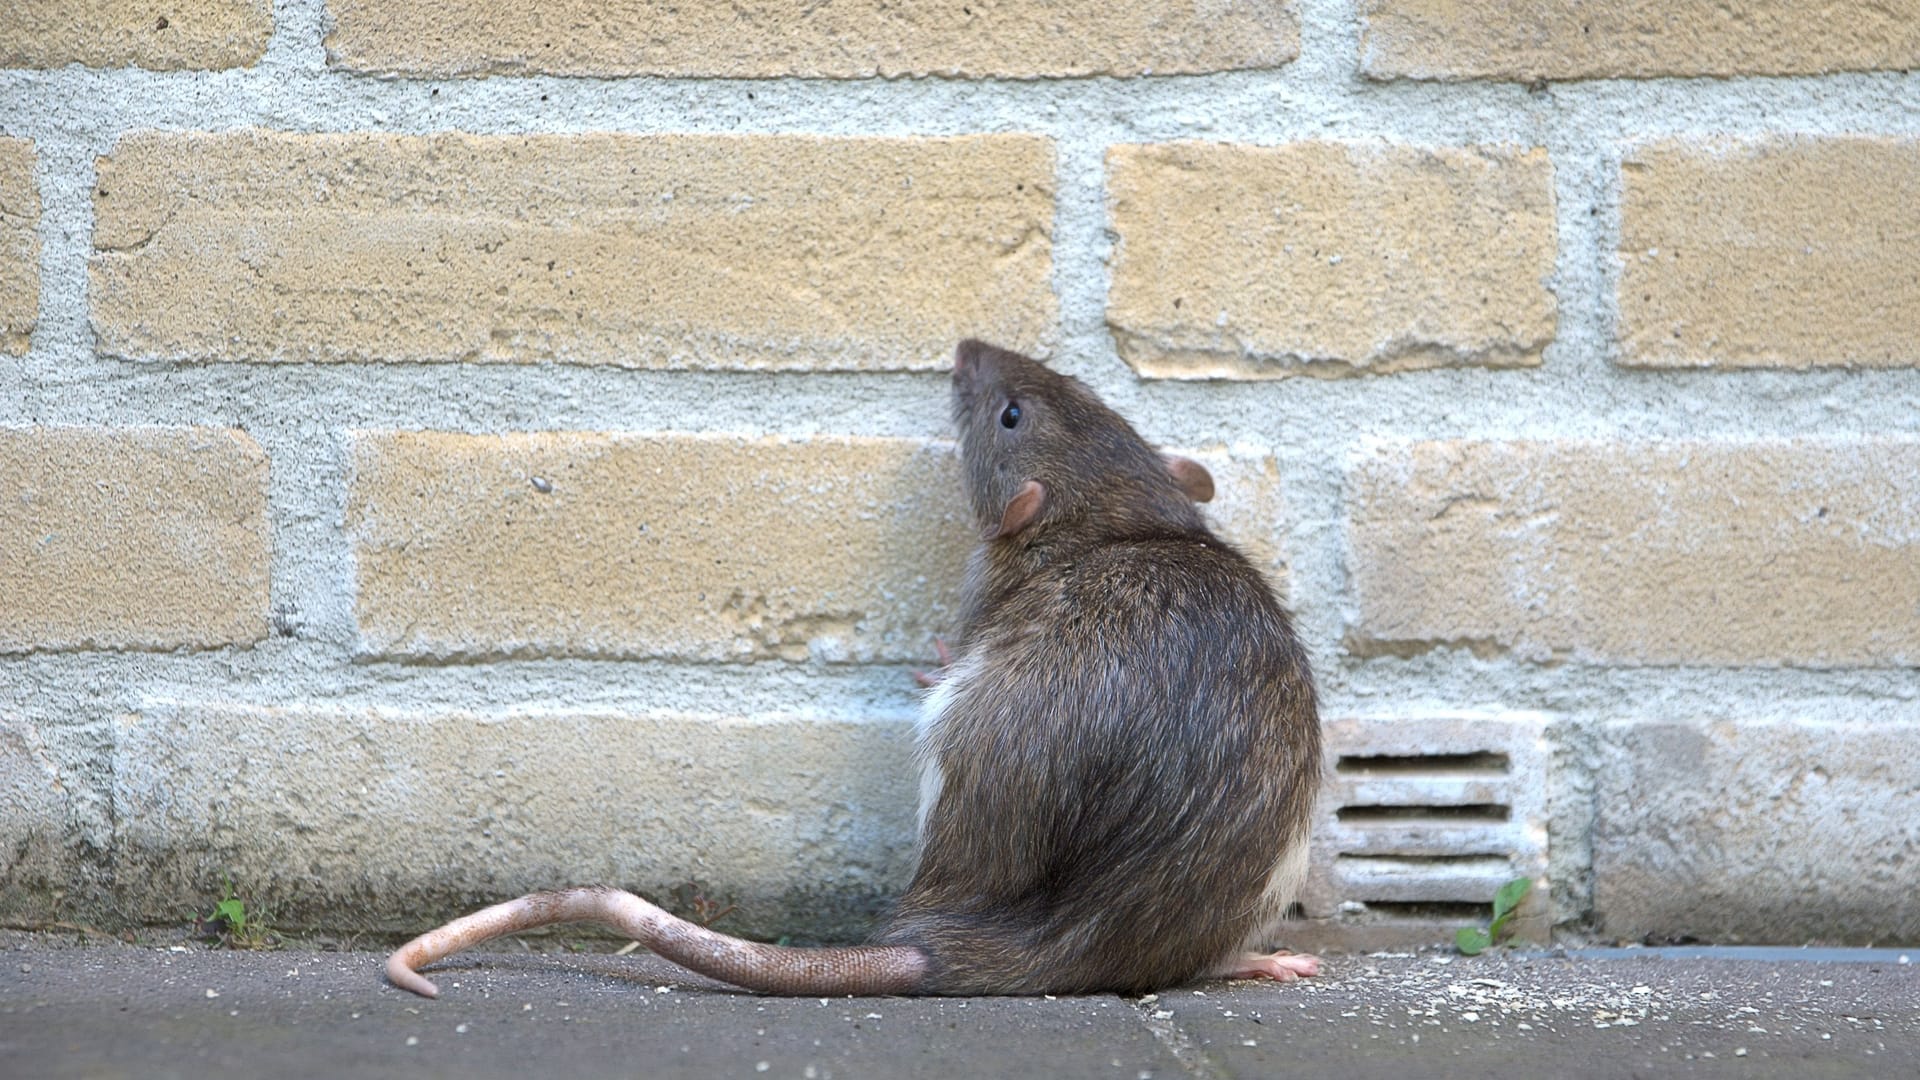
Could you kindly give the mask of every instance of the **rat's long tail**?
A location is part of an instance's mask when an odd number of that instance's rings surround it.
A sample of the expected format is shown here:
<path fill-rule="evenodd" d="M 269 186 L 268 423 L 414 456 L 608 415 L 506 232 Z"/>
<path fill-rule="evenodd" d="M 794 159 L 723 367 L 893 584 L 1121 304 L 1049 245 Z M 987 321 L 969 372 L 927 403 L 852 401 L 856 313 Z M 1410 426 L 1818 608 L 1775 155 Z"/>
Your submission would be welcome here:
<path fill-rule="evenodd" d="M 624 933 L 661 956 L 700 974 L 748 989 L 774 994 L 813 996 L 908 994 L 923 990 L 930 965 L 926 953 L 909 946 L 874 946 L 810 949 L 757 944 L 717 933 L 679 918 L 628 892 L 602 887 L 586 887 L 533 894 L 477 911 L 415 938 L 389 956 L 385 974 L 396 986 L 429 998 L 438 997 L 438 988 L 416 969 L 503 934 L 565 922 L 597 922 Z"/>

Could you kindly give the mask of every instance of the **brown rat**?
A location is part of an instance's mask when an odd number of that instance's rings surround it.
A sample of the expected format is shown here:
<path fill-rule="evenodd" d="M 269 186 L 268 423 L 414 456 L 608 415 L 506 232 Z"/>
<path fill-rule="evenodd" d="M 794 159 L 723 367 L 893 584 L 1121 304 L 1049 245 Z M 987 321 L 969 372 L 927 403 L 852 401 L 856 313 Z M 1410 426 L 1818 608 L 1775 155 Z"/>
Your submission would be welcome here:
<path fill-rule="evenodd" d="M 754 990 L 804 995 L 1140 992 L 1210 975 L 1297 977 L 1318 970 L 1315 957 L 1247 952 L 1265 945 L 1305 876 L 1308 828 L 1320 770 L 1320 734 L 1311 675 L 1288 618 L 1255 566 L 1211 533 L 1193 503 L 1212 497 L 1212 478 L 1195 461 L 1159 454 L 1079 382 L 1018 354 L 969 340 L 957 349 L 952 390 L 969 499 L 983 539 L 967 568 L 961 636 L 922 713 L 921 860 L 905 894 L 871 946 L 811 950 L 752 944 L 687 923 L 628 893 L 598 887 L 538 894 L 486 909 L 416 938 L 388 958 L 387 975 L 399 987 L 436 997 L 416 968 L 503 933 L 570 920 L 605 922 L 683 967 Z"/>

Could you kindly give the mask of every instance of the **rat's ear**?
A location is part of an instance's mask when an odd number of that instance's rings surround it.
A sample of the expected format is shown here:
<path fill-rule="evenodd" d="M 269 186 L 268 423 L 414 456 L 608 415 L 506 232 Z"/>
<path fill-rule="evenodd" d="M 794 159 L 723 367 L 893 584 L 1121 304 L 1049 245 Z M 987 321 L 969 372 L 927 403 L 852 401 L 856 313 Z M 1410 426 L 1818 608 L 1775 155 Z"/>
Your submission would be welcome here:
<path fill-rule="evenodd" d="M 982 530 L 982 540 L 989 540 L 1014 536 L 1032 524 L 1039 516 L 1045 505 L 1047 494 L 1045 487 L 1038 480 L 1027 480 L 1018 490 L 1005 508 L 1001 521 Z"/>
<path fill-rule="evenodd" d="M 1167 470 L 1179 488 L 1195 503 L 1207 503 L 1213 498 L 1215 491 L 1214 481 L 1206 468 L 1193 459 L 1171 454 L 1162 454 Z"/>

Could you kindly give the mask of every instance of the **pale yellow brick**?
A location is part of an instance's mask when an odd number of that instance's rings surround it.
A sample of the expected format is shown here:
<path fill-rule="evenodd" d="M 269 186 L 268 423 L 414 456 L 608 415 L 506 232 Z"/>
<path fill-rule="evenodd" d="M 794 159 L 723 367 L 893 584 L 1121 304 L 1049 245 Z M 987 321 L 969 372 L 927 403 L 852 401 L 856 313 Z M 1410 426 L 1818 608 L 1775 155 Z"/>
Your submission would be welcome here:
<path fill-rule="evenodd" d="M 441 656 L 547 654 L 729 658 L 913 659 L 928 656 L 933 634 L 950 631 L 959 572 L 973 537 L 950 447 L 899 439 L 816 438 L 802 441 L 710 435 L 526 434 L 499 437 L 400 432 L 355 435 L 348 519 L 356 559 L 357 609 L 365 647 L 374 652 Z"/>
<path fill-rule="evenodd" d="M 264 637 L 267 622 L 270 542 L 266 495 L 268 459 L 251 437 L 236 430 L 201 428 L 33 428 L 0 430 L 0 630 L 0 652 L 80 648 L 165 649 L 250 643 Z"/>
<path fill-rule="evenodd" d="M 915 779 L 910 721 L 857 715 L 709 714 L 513 708 L 480 712 L 183 703 L 158 705 L 123 718 L 116 740 L 112 795 L 118 826 L 116 866 L 129 916 L 174 920 L 231 876 L 285 921 L 415 933 L 453 910 L 563 884 L 612 883 L 671 902 L 670 890 L 695 879 L 744 908 L 724 926 L 735 932 L 857 937 L 878 900 L 899 893 L 912 870 Z"/>
<path fill-rule="evenodd" d="M 1849 70 L 1909 69 L 1920 65 L 1920 0 L 1853 0 L 1816 4 L 1795 0 L 1611 0 L 1607 3 L 1578 3 L 1567 0 L 1367 0 L 1362 9 L 1361 65 L 1370 77 L 1444 79 L 1488 78 L 1522 80 L 1676 76 L 1793 75 Z"/>
<path fill-rule="evenodd" d="M 952 446 L 904 439 L 825 437 L 798 440 L 683 434 L 542 433 L 487 436 L 426 432 L 368 432 L 354 436 L 348 520 L 356 561 L 357 607 L 364 647 L 372 653 L 440 657 L 519 655 L 661 656 L 703 659 L 927 660 L 933 636 L 956 633 L 959 574 L 975 538 Z M 1214 471 L 1219 491 L 1211 515 L 1278 583 L 1285 575 L 1278 467 L 1271 457 L 1243 448 L 1215 448 L 1196 455 Z"/>
<path fill-rule="evenodd" d="M 100 161 L 92 287 L 94 328 L 107 355 L 198 360 L 556 361 L 646 367 L 933 370 L 947 366 L 955 339 L 972 334 L 1028 349 L 1050 337 L 1054 321 L 1050 245 L 1054 155 L 1047 139 L 1020 135 L 903 139 L 737 136 L 291 134 L 247 131 L 220 134 L 136 133 Z"/>
<path fill-rule="evenodd" d="M 1776 137 L 1754 142 L 1719 140 L 1662 142 L 1630 151 L 1623 163 L 1619 303 L 1623 361 L 1629 365 L 1664 367 L 1920 366 L 1920 139 Z"/>
<path fill-rule="evenodd" d="M 138 67 L 163 70 L 227 68 L 252 65 L 262 56 L 273 28 L 272 0 L 171 0 L 162 6 L 123 0 L 10 0 L 4 19 L 0 19 L 0 67 L 54 68 L 76 63 L 92 67 Z"/>
<path fill-rule="evenodd" d="M 1206 467 L 1215 480 L 1215 497 L 1201 509 L 1213 529 L 1254 562 L 1271 581 L 1278 595 L 1286 600 L 1291 582 L 1288 570 L 1288 554 L 1285 538 L 1290 525 L 1278 462 L 1272 455 L 1247 445 L 1199 448 L 1168 446 L 1167 451 L 1192 457 Z"/>
<path fill-rule="evenodd" d="M 1092 0 L 1000 0 L 971 4 L 931 0 L 847 0 L 826 4 L 792 0 L 742 0 L 732 4 L 660 3 L 653 0 L 560 0 L 538 5 L 501 4 L 475 0 L 328 0 L 335 25 L 326 42 L 333 65 L 364 71 L 439 74 L 527 73 L 747 77 L 805 76 L 846 78 L 880 76 L 1035 77 L 1193 73 L 1281 65 L 1298 55 L 1298 25 L 1294 3 L 1277 0 L 1146 0 L 1117 6 Z"/>
<path fill-rule="evenodd" d="M 1537 364 L 1555 332 L 1556 302 L 1547 285 L 1556 258 L 1552 169 L 1544 150 L 1309 142 L 1274 146 L 1181 143 L 1115 147 L 1108 154 L 1111 223 L 1118 235 L 1107 317 L 1121 355 L 1144 376 L 1176 378 L 1265 378 L 1293 374 L 1338 375 L 1455 365 L 1516 366 Z"/>
<path fill-rule="evenodd" d="M 1359 653 L 1408 652 L 1441 645 L 1512 651 L 1525 659 L 1640 664 L 1911 666 L 1920 658 L 1920 440 L 1437 442 L 1384 445 L 1362 455 L 1349 474 L 1350 572 L 1358 613 L 1349 644 Z"/>
<path fill-rule="evenodd" d="M 0 137 L 0 352 L 21 355 L 29 349 L 31 333 L 37 322 L 40 200 L 34 173 L 36 155 L 32 141 Z"/>

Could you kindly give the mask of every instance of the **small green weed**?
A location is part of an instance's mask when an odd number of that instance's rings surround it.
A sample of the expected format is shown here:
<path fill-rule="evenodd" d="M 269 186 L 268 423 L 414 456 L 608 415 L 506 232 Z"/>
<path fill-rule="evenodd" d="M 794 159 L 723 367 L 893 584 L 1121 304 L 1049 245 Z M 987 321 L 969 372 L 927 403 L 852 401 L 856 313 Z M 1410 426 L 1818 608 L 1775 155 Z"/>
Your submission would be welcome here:
<path fill-rule="evenodd" d="M 1497 891 L 1493 903 L 1493 918 L 1486 930 L 1478 927 L 1463 927 L 1456 931 L 1455 942 L 1460 952 L 1469 956 L 1477 955 L 1498 941 L 1517 908 L 1531 892 L 1534 883 L 1532 879 L 1523 877 L 1510 880 Z"/>
<path fill-rule="evenodd" d="M 245 902 L 236 894 L 230 876 L 224 878 L 224 897 L 216 903 L 213 913 L 195 920 L 198 936 L 228 948 L 245 949 L 272 948 L 280 943 L 280 937 L 265 925 L 265 919 L 258 910 L 250 917 Z"/>

